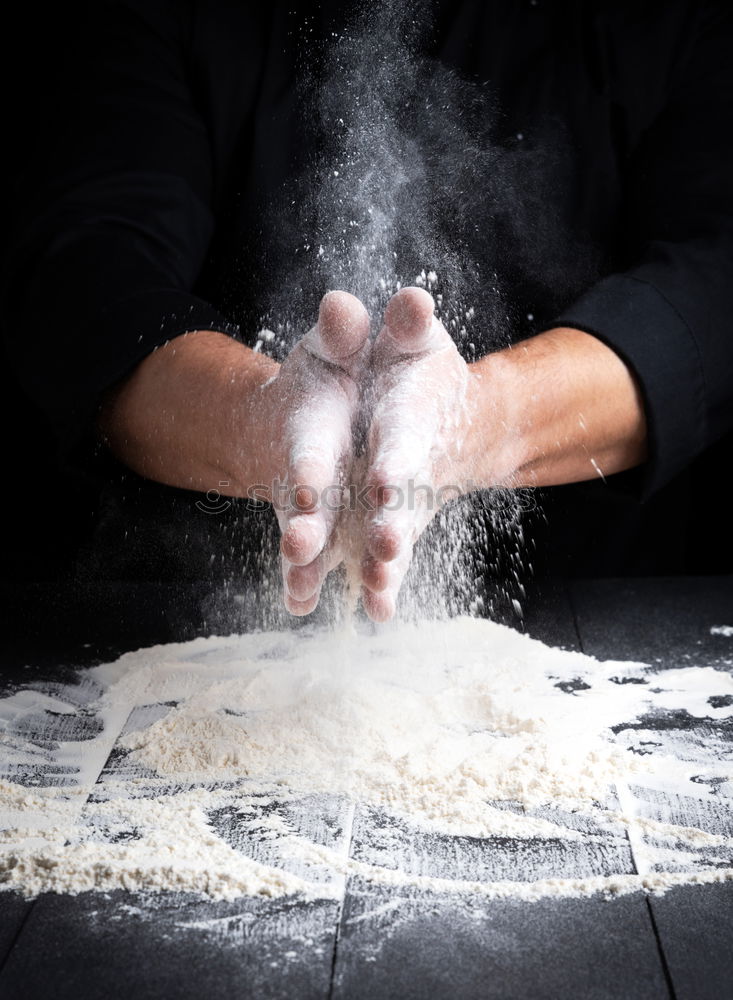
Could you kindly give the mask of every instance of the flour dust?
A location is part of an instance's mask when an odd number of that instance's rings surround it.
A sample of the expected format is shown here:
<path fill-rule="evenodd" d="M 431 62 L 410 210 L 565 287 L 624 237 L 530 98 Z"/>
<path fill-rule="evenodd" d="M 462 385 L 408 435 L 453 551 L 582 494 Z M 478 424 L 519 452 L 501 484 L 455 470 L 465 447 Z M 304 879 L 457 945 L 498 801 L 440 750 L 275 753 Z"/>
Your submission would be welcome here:
<path fill-rule="evenodd" d="M 313 151 L 301 176 L 294 180 L 274 209 L 266 238 L 275 279 L 256 348 L 282 357 L 313 323 L 321 296 L 329 289 L 342 289 L 357 295 L 367 307 L 376 336 L 388 299 L 403 286 L 418 285 L 433 294 L 437 313 L 468 363 L 527 334 L 520 323 L 529 309 L 517 287 L 528 282 L 546 301 L 550 314 L 571 289 L 581 287 L 594 265 L 587 247 L 561 216 L 552 192 L 563 169 L 564 144 L 557 135 L 536 143 L 503 134 L 497 99 L 487 85 L 462 78 L 439 57 L 429 9 L 408 0 L 377 0 L 340 19 L 338 29 L 318 35 L 310 22 L 302 30 L 299 108 L 310 126 Z M 471 613 L 495 607 L 521 614 L 525 584 L 532 574 L 533 554 L 524 536 L 539 503 L 532 491 L 490 491 L 448 505 L 428 528 L 402 592 L 400 614 L 407 619 Z"/>

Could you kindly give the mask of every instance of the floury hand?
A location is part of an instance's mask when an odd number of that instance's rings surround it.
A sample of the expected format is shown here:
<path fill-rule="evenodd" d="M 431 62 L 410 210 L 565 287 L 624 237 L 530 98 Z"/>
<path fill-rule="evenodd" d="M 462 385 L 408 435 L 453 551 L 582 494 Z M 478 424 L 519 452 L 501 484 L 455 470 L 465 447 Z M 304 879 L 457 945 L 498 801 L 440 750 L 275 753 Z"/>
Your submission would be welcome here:
<path fill-rule="evenodd" d="M 294 614 L 306 615 L 315 608 L 325 575 L 344 560 L 352 583 L 360 584 L 365 611 L 375 622 L 392 618 L 399 589 L 411 558 L 414 544 L 441 503 L 463 489 L 460 448 L 469 371 L 445 328 L 435 317 L 432 296 L 417 287 L 398 292 L 387 305 L 383 326 L 373 345 L 368 344 L 369 319 L 361 302 L 344 292 L 331 292 L 322 301 L 318 324 L 300 341 L 283 364 L 272 389 L 281 393 L 287 416 L 282 429 L 288 469 L 285 493 L 291 501 L 277 512 L 282 534 L 281 548 L 286 607 Z M 348 479 L 351 497 L 360 498 L 355 507 L 340 512 L 322 500 Z M 369 421 L 365 456 L 356 457 L 354 437 L 361 404 Z M 448 483 L 453 491 L 441 498 L 441 488 Z"/>
<path fill-rule="evenodd" d="M 371 420 L 368 434 L 365 482 L 376 509 L 364 515 L 361 573 L 363 603 L 369 616 L 376 621 L 385 621 L 394 615 L 397 596 L 417 539 L 440 505 L 465 489 L 466 472 L 461 463 L 460 445 L 466 420 L 465 402 L 470 373 L 445 327 L 435 318 L 433 297 L 420 288 L 405 288 L 392 297 L 386 308 L 383 325 L 370 354 L 370 378 Z"/>
<path fill-rule="evenodd" d="M 346 292 L 330 291 L 321 302 L 317 324 L 296 345 L 281 366 L 276 379 L 262 389 L 281 439 L 275 447 L 282 452 L 287 502 L 281 505 L 274 499 L 281 534 L 281 554 L 285 605 L 294 615 L 306 615 L 315 609 L 325 576 L 343 560 L 342 533 L 334 531 L 339 515 L 340 492 L 350 476 L 354 462 L 354 431 L 368 351 L 369 317 L 360 301 Z"/>

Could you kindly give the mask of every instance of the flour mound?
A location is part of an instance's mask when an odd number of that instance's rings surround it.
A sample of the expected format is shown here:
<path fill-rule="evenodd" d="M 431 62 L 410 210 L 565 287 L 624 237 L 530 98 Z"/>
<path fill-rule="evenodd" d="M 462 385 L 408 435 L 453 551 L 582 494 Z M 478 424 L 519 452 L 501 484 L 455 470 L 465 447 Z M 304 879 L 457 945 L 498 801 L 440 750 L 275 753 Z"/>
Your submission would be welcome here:
<path fill-rule="evenodd" d="M 477 836 L 508 832 L 509 818 L 499 830 L 491 800 L 512 800 L 531 805 L 552 801 L 574 808 L 604 799 L 615 780 L 645 769 L 645 763 L 603 739 L 626 693 L 599 676 L 591 697 L 572 699 L 547 676 L 555 672 L 580 674 L 593 668 L 593 662 L 578 654 L 549 649 L 540 643 L 479 620 L 465 619 L 458 628 L 439 624 L 408 626 L 375 637 L 316 635 L 301 641 L 293 638 L 286 654 L 281 636 L 260 636 L 231 644 L 217 668 L 218 681 L 205 666 L 199 673 L 184 667 L 176 706 L 153 725 L 122 737 L 121 746 L 131 751 L 131 759 L 158 774 L 204 780 L 243 777 L 300 791 L 341 793 L 352 798 L 397 809 L 420 823 L 438 823 L 445 832 Z M 170 692 L 180 668 L 173 660 L 159 670 L 160 696 Z M 229 655 L 235 676 L 227 676 Z"/>
<path fill-rule="evenodd" d="M 578 653 L 553 648 L 486 620 L 464 618 L 363 631 L 267 633 L 201 639 L 128 653 L 114 663 L 81 673 L 78 687 L 18 691 L 0 703 L 4 733 L 0 765 L 0 880 L 23 893 L 116 888 L 194 891 L 217 899 L 249 895 L 338 896 L 348 875 L 397 884 L 530 899 L 597 892 L 659 891 L 673 884 L 722 880 L 733 874 L 733 838 L 720 804 L 731 791 L 733 771 L 713 740 L 705 746 L 672 728 L 647 729 L 648 719 L 680 712 L 721 723 L 732 715 L 733 679 L 707 667 L 654 672 L 641 664 L 598 661 Z M 525 868 L 501 857 L 502 843 L 527 844 Z M 67 719 L 65 740 L 48 739 L 59 718 Z"/>

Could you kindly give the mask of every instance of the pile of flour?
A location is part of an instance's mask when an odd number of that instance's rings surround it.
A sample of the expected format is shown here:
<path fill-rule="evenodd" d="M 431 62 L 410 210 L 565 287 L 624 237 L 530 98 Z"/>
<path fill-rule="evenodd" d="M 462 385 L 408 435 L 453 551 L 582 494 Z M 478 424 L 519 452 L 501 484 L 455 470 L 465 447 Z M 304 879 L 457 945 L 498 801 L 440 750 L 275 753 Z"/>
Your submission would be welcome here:
<path fill-rule="evenodd" d="M 537 896 L 663 888 L 680 882 L 721 880 L 733 876 L 733 832 L 717 822 L 709 800 L 720 803 L 733 789 L 733 768 L 715 743 L 681 742 L 668 730 L 646 729 L 635 720 L 677 712 L 721 722 L 733 715 L 733 679 L 721 670 L 690 668 L 654 672 L 640 664 L 605 662 L 548 646 L 486 620 L 465 618 L 365 631 L 262 633 L 153 647 L 82 673 L 78 687 L 16 692 L 0 704 L 4 736 L 0 759 L 0 880 L 25 893 L 117 888 L 196 891 L 221 899 L 254 894 L 324 896 L 341 893 L 345 876 L 500 896 Z M 498 844 L 498 838 L 566 845 L 579 859 L 561 870 L 516 871 L 510 879 L 476 878 L 470 866 L 441 868 L 439 853 L 467 838 Z M 85 723 L 83 737 L 51 741 L 44 736 L 44 722 L 66 714 Z M 410 836 L 437 844 L 428 874 L 404 861 Z M 650 808 L 655 799 L 698 802 L 703 822 L 680 822 L 671 809 Z M 584 861 L 595 845 L 634 861 L 599 870 Z M 352 830 L 371 816 L 379 845 L 351 850 Z"/>

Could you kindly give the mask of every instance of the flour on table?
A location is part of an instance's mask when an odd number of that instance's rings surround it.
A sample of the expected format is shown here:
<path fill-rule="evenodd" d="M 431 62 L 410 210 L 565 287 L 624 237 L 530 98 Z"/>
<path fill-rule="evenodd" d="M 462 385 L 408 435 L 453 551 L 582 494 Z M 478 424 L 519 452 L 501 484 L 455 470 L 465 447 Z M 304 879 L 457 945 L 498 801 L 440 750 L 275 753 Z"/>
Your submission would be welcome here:
<path fill-rule="evenodd" d="M 80 684 L 19 690 L 0 702 L 0 881 L 26 894 L 120 888 L 192 891 L 223 899 L 247 895 L 337 897 L 349 875 L 390 884 L 532 899 L 544 896 L 659 889 L 686 882 L 718 881 L 733 877 L 733 828 L 729 808 L 733 774 L 730 750 L 715 733 L 733 714 L 733 679 L 712 667 L 653 671 L 641 664 L 597 661 L 582 654 L 556 649 L 486 620 L 464 618 L 356 632 L 302 631 L 207 638 L 135 651 L 107 665 L 80 672 Z M 678 713 L 710 722 L 712 738 L 704 745 L 651 721 Z M 500 845 L 512 842 L 529 860 L 502 866 Z"/>

